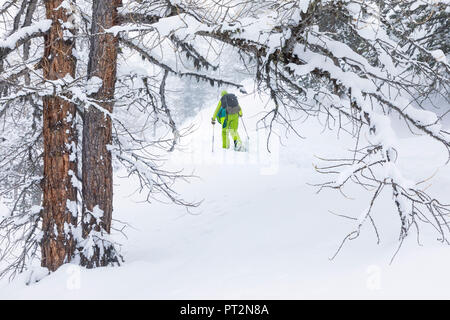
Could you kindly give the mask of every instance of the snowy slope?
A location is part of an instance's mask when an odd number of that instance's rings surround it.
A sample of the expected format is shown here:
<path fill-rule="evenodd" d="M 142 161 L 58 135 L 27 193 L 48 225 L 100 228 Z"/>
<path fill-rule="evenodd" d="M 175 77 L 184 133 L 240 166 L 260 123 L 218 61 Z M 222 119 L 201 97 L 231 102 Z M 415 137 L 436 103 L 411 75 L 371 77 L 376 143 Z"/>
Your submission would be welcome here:
<path fill-rule="evenodd" d="M 354 221 L 335 216 L 328 211 L 357 217 L 365 209 L 369 196 L 357 190 L 349 190 L 349 194 L 358 200 L 347 200 L 337 193 L 327 192 L 316 194 L 317 189 L 307 184 L 324 180 L 313 169 L 316 157 L 336 154 L 351 147 L 343 135 L 339 140 L 334 133 L 322 132 L 322 127 L 315 123 L 305 123 L 299 126 L 300 133 L 307 139 L 282 139 L 284 146 L 273 140 L 270 157 L 265 150 L 265 131 L 255 129 L 259 111 L 267 102 L 253 95 L 241 96 L 239 101 L 243 107 L 245 123 L 250 135 L 250 153 L 239 153 L 221 150 L 220 127 L 215 127 L 215 151 L 211 152 L 212 127 L 210 120 L 216 101 L 212 102 L 192 120 L 197 129 L 191 136 L 181 141 L 181 150 L 172 155 L 169 167 L 193 170 L 199 178 L 177 184 L 178 191 L 188 200 L 203 200 L 201 206 L 188 212 L 183 208 L 156 202 L 150 205 L 139 201 L 144 195 L 135 194 L 135 181 L 116 178 L 114 217 L 134 227 L 125 229 L 129 240 L 121 238 L 126 262 L 122 267 L 85 270 L 73 265 L 66 265 L 36 284 L 25 286 L 24 281 L 30 275 L 24 275 L 9 284 L 4 281 L 0 283 L 0 299 L 19 298 L 148 298 L 152 299 L 243 298 L 449 298 L 450 248 L 435 241 L 433 234 L 426 229 L 422 231 L 422 246 L 417 245 L 414 236 L 408 239 L 392 265 L 388 264 L 397 247 L 398 227 L 399 222 L 389 194 L 385 194 L 374 209 L 374 217 L 381 232 L 381 244 L 377 245 L 373 230 L 364 227 L 361 237 L 347 244 L 334 261 L 329 260 L 346 234 L 354 228 Z M 413 177 L 433 175 L 420 165 L 426 160 L 444 165 L 447 154 L 437 145 L 423 137 L 402 140 L 402 168 Z M 444 167 L 436 173 L 429 190 L 445 199 L 450 192 L 450 171 Z M 240 134 L 245 142 L 245 132 L 241 125 Z"/>

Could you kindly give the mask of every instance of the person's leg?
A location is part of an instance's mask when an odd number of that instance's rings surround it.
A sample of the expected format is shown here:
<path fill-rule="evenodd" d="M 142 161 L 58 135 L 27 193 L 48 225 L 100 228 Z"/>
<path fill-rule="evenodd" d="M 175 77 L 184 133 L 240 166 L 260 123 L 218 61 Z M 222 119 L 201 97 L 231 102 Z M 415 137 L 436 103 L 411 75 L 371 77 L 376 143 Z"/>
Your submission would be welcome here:
<path fill-rule="evenodd" d="M 238 133 L 239 115 L 237 114 L 232 114 L 234 115 L 229 115 L 229 117 L 228 122 L 229 120 L 230 133 L 235 144 L 236 146 L 236 142 L 239 147 L 242 143 L 242 142 Z"/>
<path fill-rule="evenodd" d="M 223 147 L 224 149 L 228 149 L 229 147 L 229 141 L 228 128 L 226 127 L 224 128 L 222 128 L 222 137 Z"/>

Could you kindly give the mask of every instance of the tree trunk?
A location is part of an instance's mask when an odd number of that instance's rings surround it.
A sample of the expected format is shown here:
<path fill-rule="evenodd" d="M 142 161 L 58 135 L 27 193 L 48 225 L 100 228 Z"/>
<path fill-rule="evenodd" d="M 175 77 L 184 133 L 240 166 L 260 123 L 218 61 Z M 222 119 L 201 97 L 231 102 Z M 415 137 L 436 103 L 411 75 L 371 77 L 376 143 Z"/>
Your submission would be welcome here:
<path fill-rule="evenodd" d="M 56 95 L 50 95 L 43 98 L 43 126 L 44 148 L 44 177 L 42 182 L 43 196 L 42 224 L 43 234 L 41 245 L 42 252 L 41 265 L 54 272 L 62 264 L 71 261 L 75 250 L 75 241 L 71 229 L 76 226 L 77 218 L 76 209 L 71 212 L 70 208 L 76 208 L 77 191 L 70 178 L 77 173 L 77 158 L 70 154 L 76 151 L 77 136 L 74 122 L 75 116 L 75 105 Z M 64 39 L 63 35 L 64 29 L 61 23 L 68 20 L 70 13 L 62 8 L 56 10 L 61 4 L 63 0 L 45 0 L 46 18 L 52 20 L 52 25 L 49 31 L 45 36 L 45 44 L 43 62 L 43 75 L 46 80 L 56 80 L 61 79 L 68 75 L 75 77 L 76 60 L 72 54 L 75 42 L 71 39 Z"/>
<path fill-rule="evenodd" d="M 83 167 L 83 216 L 82 220 L 83 236 L 87 240 L 90 236 L 93 241 L 86 241 L 93 248 L 84 248 L 81 264 L 89 268 L 107 265 L 117 261 L 112 244 L 107 244 L 99 237 L 110 233 L 112 214 L 113 187 L 111 154 L 107 147 L 112 144 L 112 124 L 109 114 L 113 111 L 116 74 L 118 38 L 104 30 L 117 24 L 118 20 L 117 8 L 121 5 L 121 0 L 93 0 L 90 52 L 88 66 L 88 80 L 97 77 L 102 80 L 102 84 L 98 91 L 92 94 L 91 98 L 98 102 L 96 106 L 91 105 L 84 114 L 83 137 L 83 151 L 82 155 Z"/>

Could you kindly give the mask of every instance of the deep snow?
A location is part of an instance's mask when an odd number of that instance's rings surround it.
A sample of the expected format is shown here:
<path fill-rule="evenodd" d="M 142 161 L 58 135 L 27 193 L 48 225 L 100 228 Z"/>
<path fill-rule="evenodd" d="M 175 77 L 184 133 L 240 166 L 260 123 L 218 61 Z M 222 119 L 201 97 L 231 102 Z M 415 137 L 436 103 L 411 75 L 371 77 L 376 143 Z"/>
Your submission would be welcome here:
<path fill-rule="evenodd" d="M 314 169 L 315 157 L 338 154 L 352 146 L 343 135 L 338 140 L 335 133 L 324 131 L 316 122 L 305 122 L 299 126 L 300 132 L 307 139 L 282 139 L 284 146 L 272 140 L 270 157 L 265 150 L 265 130 L 255 131 L 257 112 L 266 103 L 253 95 L 240 96 L 246 126 L 250 134 L 250 153 L 240 153 L 221 149 L 220 128 L 215 126 L 215 151 L 211 152 L 212 127 L 210 121 L 215 105 L 215 101 L 193 119 L 197 129 L 193 134 L 181 141 L 182 148 L 171 156 L 169 167 L 194 170 L 198 178 L 176 184 L 177 190 L 188 200 L 204 200 L 200 206 L 188 212 L 183 208 L 156 202 L 150 204 L 139 202 L 144 195 L 135 194 L 135 180 L 116 178 L 114 217 L 133 226 L 125 229 L 128 239 L 117 237 L 124 244 L 123 251 L 126 261 L 122 267 L 85 270 L 69 264 L 37 283 L 27 286 L 23 282 L 29 274 L 19 277 L 10 284 L 4 281 L 0 283 L 0 299 L 29 298 L 43 299 L 90 298 L 206 299 L 219 298 L 233 299 L 256 298 L 290 299 L 303 298 L 450 298 L 450 276 L 450 248 L 437 242 L 431 230 L 424 228 L 422 232 L 422 246 L 418 246 L 414 236 L 409 237 L 393 263 L 388 265 L 398 245 L 399 222 L 389 192 L 385 192 L 373 212 L 381 234 L 381 244 L 377 245 L 373 229 L 365 227 L 360 237 L 346 245 L 334 261 L 329 260 L 346 234 L 354 228 L 354 222 L 334 215 L 328 211 L 358 217 L 366 207 L 370 196 L 357 189 L 347 191 L 355 200 L 346 199 L 336 192 L 327 191 L 316 195 L 317 188 L 307 184 L 324 180 Z M 442 167 L 447 158 L 445 150 L 425 137 L 401 139 L 400 165 L 409 178 L 421 178 L 431 176 L 435 170 L 422 165 L 427 161 Z M 448 166 L 440 169 L 433 178 L 429 191 L 446 200 L 450 191 L 450 171 Z M 244 141 L 246 135 L 241 124 L 239 132 Z"/>

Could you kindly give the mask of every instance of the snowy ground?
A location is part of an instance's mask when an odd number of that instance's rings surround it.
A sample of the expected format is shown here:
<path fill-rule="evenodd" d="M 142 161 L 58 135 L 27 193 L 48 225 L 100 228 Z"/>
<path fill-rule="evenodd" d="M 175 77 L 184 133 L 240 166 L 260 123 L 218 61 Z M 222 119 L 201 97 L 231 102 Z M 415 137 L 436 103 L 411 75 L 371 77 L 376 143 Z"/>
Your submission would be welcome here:
<path fill-rule="evenodd" d="M 347 244 L 334 261 L 329 260 L 345 235 L 355 227 L 354 222 L 333 215 L 328 211 L 357 217 L 365 209 L 369 197 L 358 190 L 348 190 L 349 195 L 358 200 L 349 200 L 334 192 L 315 193 L 317 189 L 307 184 L 323 180 L 314 170 L 315 155 L 332 155 L 347 147 L 345 139 L 337 140 L 335 134 L 321 133 L 322 128 L 315 123 L 301 125 L 301 132 L 307 139 L 290 140 L 287 146 L 273 145 L 270 158 L 263 150 L 265 138 L 261 130 L 258 137 L 255 131 L 256 110 L 261 102 L 251 95 L 240 99 L 250 137 L 250 153 L 223 152 L 220 148 L 220 130 L 216 125 L 215 140 L 215 152 L 211 152 L 211 117 L 213 105 L 199 114 L 195 120 L 199 129 L 183 142 L 184 150 L 174 154 L 170 165 L 175 168 L 195 169 L 195 174 L 200 177 L 188 183 L 179 183 L 178 190 L 186 199 L 204 200 L 200 207 L 189 213 L 183 208 L 157 203 L 150 205 L 139 202 L 140 195 L 130 195 L 135 188 L 134 181 L 116 178 L 115 217 L 132 225 L 135 229 L 127 228 L 128 240 L 121 239 L 126 262 L 121 268 L 101 268 L 94 270 L 83 270 L 73 265 L 66 265 L 36 284 L 24 286 L 24 276 L 9 284 L 4 281 L 0 283 L 0 299 L 27 298 L 82 298 L 209 299 L 216 298 L 233 299 L 364 298 L 450 298 L 450 248 L 439 244 L 428 228 L 422 231 L 422 246 L 417 245 L 415 237 L 409 237 L 392 265 L 388 265 L 397 247 L 399 222 L 389 194 L 385 194 L 374 210 L 374 218 L 381 232 L 381 244 L 377 246 L 374 231 L 367 226 L 359 238 Z M 427 160 L 443 166 L 447 155 L 441 148 L 423 137 L 402 140 L 402 165 L 406 173 L 418 178 L 433 175 L 422 164 Z M 450 171 L 447 165 L 436 173 L 429 190 L 447 201 L 450 193 Z M 246 137 L 241 125 L 241 136 Z"/>

